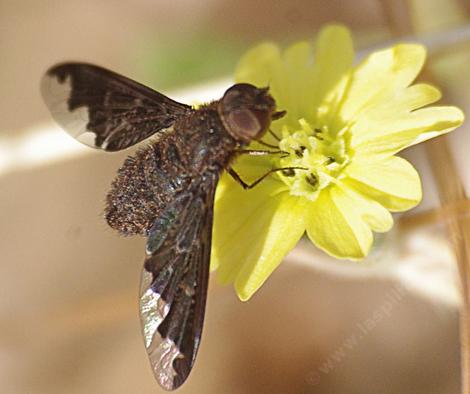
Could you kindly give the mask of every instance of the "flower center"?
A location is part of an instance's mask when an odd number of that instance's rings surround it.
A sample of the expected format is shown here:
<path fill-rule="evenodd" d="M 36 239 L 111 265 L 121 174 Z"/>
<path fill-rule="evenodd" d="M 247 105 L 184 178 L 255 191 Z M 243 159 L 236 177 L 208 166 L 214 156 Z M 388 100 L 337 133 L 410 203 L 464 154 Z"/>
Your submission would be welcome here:
<path fill-rule="evenodd" d="M 305 197 L 310 200 L 315 200 L 318 196 L 319 192 L 337 179 L 350 161 L 347 149 L 346 129 L 342 130 L 336 133 L 332 133 L 327 126 L 313 127 L 304 119 L 299 119 L 300 129 L 290 134 L 286 127 L 283 131 L 283 137 L 279 144 L 280 149 L 289 154 L 279 159 L 279 167 L 286 168 L 286 170 L 278 172 L 279 176 L 289 188 L 292 195 Z"/>

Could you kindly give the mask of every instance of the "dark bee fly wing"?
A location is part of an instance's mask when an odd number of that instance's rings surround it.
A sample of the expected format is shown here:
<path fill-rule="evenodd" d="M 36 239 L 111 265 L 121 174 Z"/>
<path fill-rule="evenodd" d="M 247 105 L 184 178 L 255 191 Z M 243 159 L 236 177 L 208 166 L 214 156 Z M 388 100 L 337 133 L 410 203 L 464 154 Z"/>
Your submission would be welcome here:
<path fill-rule="evenodd" d="M 219 174 L 209 171 L 200 179 L 195 180 L 189 190 L 179 193 L 156 220 L 149 232 L 147 244 L 147 256 L 144 266 L 142 279 L 140 305 L 143 334 L 148 355 L 156 378 L 161 386 L 168 390 L 176 389 L 186 380 L 194 363 L 199 345 L 202 331 L 205 309 L 210 258 L 214 194 Z"/>
<path fill-rule="evenodd" d="M 44 99 L 55 120 L 72 136 L 81 142 L 95 148 L 99 148 L 108 151 L 117 151 L 131 146 L 147 138 L 157 132 L 171 127 L 176 119 L 191 110 L 190 106 L 174 101 L 163 95 L 130 79 L 100 67 L 83 63 L 64 63 L 53 67 L 43 76 L 41 83 L 41 91 Z"/>

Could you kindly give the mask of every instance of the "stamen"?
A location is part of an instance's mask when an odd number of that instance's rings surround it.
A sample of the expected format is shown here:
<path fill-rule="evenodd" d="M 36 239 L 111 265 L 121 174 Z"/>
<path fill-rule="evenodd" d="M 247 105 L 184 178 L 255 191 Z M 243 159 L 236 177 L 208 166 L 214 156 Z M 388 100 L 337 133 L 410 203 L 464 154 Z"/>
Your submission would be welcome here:
<path fill-rule="evenodd" d="M 306 181 L 311 185 L 315 187 L 318 185 L 318 180 L 317 175 L 316 177 L 313 173 L 309 173 L 305 178 Z"/>
<path fill-rule="evenodd" d="M 312 201 L 316 199 L 321 191 L 332 183 L 336 183 L 343 171 L 350 161 L 347 146 L 348 142 L 347 133 L 339 137 L 336 133 L 330 134 L 328 126 L 313 127 L 304 119 L 299 120 L 300 128 L 296 130 L 283 129 L 283 138 L 279 143 L 279 149 L 290 154 L 279 158 L 278 166 L 285 169 L 279 173 L 279 177 L 289 188 L 290 194 L 297 196 L 302 196 Z M 307 171 L 296 171 L 287 168 L 303 168 Z"/>
<path fill-rule="evenodd" d="M 291 168 L 287 168 L 283 170 L 282 173 L 284 176 L 291 177 L 295 176 L 295 170 Z"/>
<path fill-rule="evenodd" d="M 324 137 L 319 134 L 322 134 L 323 132 L 323 130 L 319 128 L 315 128 L 314 131 L 314 138 L 319 139 L 317 140 L 323 141 L 324 139 Z"/>
<path fill-rule="evenodd" d="M 300 158 L 304 157 L 303 156 L 303 152 L 305 151 L 306 147 L 304 146 L 300 146 L 298 150 L 297 148 L 295 151 L 296 156 Z"/>

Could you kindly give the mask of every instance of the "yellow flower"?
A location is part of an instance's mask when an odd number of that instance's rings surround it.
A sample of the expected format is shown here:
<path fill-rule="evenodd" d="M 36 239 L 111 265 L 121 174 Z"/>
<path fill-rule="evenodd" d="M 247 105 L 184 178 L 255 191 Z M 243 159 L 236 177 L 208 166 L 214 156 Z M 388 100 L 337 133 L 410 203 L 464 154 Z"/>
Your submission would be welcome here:
<path fill-rule="evenodd" d="M 222 177 L 216 196 L 212 268 L 217 270 L 221 283 L 233 283 L 240 299 L 247 300 L 259 288 L 306 231 L 307 235 L 316 246 L 335 257 L 356 260 L 367 256 L 373 241 L 373 232 L 387 232 L 394 223 L 390 212 L 406 211 L 421 201 L 421 186 L 418 174 L 411 164 L 395 154 L 405 148 L 455 129 L 463 122 L 463 113 L 457 107 L 441 106 L 421 108 L 439 100 L 440 92 L 435 87 L 422 83 L 412 84 L 422 67 L 425 59 L 425 50 L 421 45 L 404 44 L 373 53 L 358 65 L 353 67 L 354 53 L 349 30 L 340 26 L 328 26 L 320 32 L 313 52 L 308 42 L 295 43 L 282 54 L 274 44 L 266 43 L 253 48 L 241 59 L 236 72 L 236 81 L 269 87 L 279 109 L 286 110 L 288 115 L 272 123 L 272 129 L 281 141 L 267 134 L 263 140 L 276 145 L 290 155 L 239 156 L 234 169 L 246 180 L 254 180 L 272 168 L 299 167 L 303 168 L 273 173 L 251 190 L 245 190 L 226 174 Z M 267 149 L 254 142 L 250 147 L 256 149 Z"/>

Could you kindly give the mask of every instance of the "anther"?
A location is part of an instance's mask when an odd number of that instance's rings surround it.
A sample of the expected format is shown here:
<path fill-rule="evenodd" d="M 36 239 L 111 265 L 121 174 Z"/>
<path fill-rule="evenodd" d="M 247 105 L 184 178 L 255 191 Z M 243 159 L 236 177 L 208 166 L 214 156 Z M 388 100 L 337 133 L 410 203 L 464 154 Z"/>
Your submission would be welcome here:
<path fill-rule="evenodd" d="M 283 170 L 282 173 L 284 176 L 289 177 L 295 176 L 295 170 L 291 168 L 287 168 Z"/>
<path fill-rule="evenodd" d="M 306 147 L 304 146 L 300 146 L 298 150 L 297 148 L 295 151 L 296 156 L 300 158 L 304 157 L 303 156 L 303 152 L 305 151 Z"/>
<path fill-rule="evenodd" d="M 322 134 L 322 130 L 318 128 L 315 128 L 314 131 L 314 137 L 318 139 L 319 140 L 323 140 L 324 138 L 319 134 Z"/>
<path fill-rule="evenodd" d="M 305 177 L 305 179 L 306 181 L 313 186 L 317 186 L 318 182 L 318 180 L 317 176 L 311 173 Z"/>

